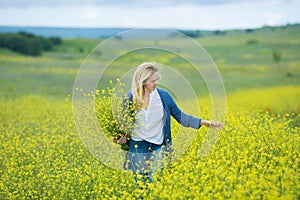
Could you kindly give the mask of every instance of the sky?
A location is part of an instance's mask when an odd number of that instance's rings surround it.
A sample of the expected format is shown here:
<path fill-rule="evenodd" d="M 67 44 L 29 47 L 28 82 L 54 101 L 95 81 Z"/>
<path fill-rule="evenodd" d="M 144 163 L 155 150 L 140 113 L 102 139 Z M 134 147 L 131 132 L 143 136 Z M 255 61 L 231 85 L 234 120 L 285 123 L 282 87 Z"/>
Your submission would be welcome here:
<path fill-rule="evenodd" d="M 78 27 L 91 28 L 112 27 L 135 28 L 162 28 L 220 30 L 242 28 L 258 28 L 264 26 L 278 26 L 282 25 L 300 23 L 300 0 L 151 0 L 59 0 L 0 0 L 0 26 L 28 26 L 51 27 Z"/>

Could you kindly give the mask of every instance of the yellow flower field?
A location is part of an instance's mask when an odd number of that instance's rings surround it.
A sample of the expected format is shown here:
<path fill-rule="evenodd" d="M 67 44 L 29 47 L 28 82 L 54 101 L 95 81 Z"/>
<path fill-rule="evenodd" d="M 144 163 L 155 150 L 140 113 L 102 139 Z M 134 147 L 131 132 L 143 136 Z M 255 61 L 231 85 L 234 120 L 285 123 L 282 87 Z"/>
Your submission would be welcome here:
<path fill-rule="evenodd" d="M 218 141 L 209 154 L 202 157 L 198 154 L 207 130 L 204 126 L 197 133 L 197 137 L 186 153 L 154 177 L 156 181 L 146 189 L 140 190 L 136 185 L 132 173 L 108 168 L 91 155 L 84 146 L 75 128 L 70 99 L 63 101 L 57 101 L 38 96 L 29 96 L 13 100 L 0 100 L 1 139 L 0 158 L 0 199 L 137 199 L 141 198 L 148 199 L 299 199 L 300 193 L 299 168 L 300 164 L 299 147 L 300 142 L 299 127 L 295 121 L 299 120 L 300 115 L 295 113 L 291 110 L 299 108 L 298 95 L 299 87 L 289 91 L 285 102 L 296 105 L 286 113 L 277 113 L 281 88 L 266 90 L 272 100 L 269 111 L 265 106 L 269 100 L 261 100 L 263 108 L 252 106 L 238 110 L 239 104 L 234 108 L 232 104 L 244 103 L 247 93 L 251 97 L 251 92 L 243 92 L 244 100 L 240 100 L 238 93 L 228 96 L 228 104 L 225 127 Z M 210 115 L 209 110 L 200 105 L 203 118 Z M 205 98 L 201 102 L 205 103 Z"/>

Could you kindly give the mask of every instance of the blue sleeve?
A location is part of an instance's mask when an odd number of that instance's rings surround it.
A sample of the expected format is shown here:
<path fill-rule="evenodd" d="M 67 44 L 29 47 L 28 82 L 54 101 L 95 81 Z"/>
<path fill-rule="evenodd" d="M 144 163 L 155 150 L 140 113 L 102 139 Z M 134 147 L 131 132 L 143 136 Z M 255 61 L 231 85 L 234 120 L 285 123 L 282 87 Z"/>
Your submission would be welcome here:
<path fill-rule="evenodd" d="M 177 122 L 186 127 L 190 127 L 196 129 L 198 129 L 202 126 L 200 125 L 201 119 L 199 118 L 197 118 L 191 115 L 189 115 L 181 111 L 178 107 L 176 103 L 172 97 L 170 96 L 172 95 L 168 95 L 168 100 L 170 108 L 170 112 L 171 116 L 175 118 Z"/>

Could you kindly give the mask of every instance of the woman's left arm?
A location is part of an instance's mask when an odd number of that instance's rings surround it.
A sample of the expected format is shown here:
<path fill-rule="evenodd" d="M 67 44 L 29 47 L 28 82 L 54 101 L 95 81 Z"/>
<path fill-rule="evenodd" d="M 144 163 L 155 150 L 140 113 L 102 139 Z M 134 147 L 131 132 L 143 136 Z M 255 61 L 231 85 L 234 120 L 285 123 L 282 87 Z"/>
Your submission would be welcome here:
<path fill-rule="evenodd" d="M 215 129 L 215 130 L 219 130 L 223 129 L 224 125 L 220 122 L 213 121 L 197 118 L 191 115 L 189 115 L 181 111 L 174 100 L 170 95 L 170 114 L 182 125 L 186 127 L 190 127 L 195 129 L 199 129 L 202 126 L 204 126 Z"/>
<path fill-rule="evenodd" d="M 202 119 L 194 117 L 194 116 L 187 114 L 181 111 L 175 102 L 173 98 L 169 95 L 169 99 L 168 99 L 170 111 L 170 114 L 175 118 L 177 122 L 186 127 L 190 127 L 195 129 L 199 129 L 200 128 L 202 124 L 201 123 Z"/>
<path fill-rule="evenodd" d="M 204 120 L 202 119 L 200 123 L 200 125 L 203 125 L 207 127 L 211 128 L 215 130 L 222 130 L 224 127 L 223 123 L 215 121 L 208 120 Z"/>

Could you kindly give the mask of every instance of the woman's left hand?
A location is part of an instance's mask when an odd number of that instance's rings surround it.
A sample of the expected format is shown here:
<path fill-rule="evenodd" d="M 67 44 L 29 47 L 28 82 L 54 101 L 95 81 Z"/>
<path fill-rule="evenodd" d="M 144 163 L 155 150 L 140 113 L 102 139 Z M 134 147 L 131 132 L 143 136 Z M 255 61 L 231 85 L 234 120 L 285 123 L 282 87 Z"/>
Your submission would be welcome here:
<path fill-rule="evenodd" d="M 207 127 L 211 128 L 218 131 L 221 131 L 224 127 L 223 123 L 215 121 L 201 120 L 201 125 L 203 125 Z"/>

